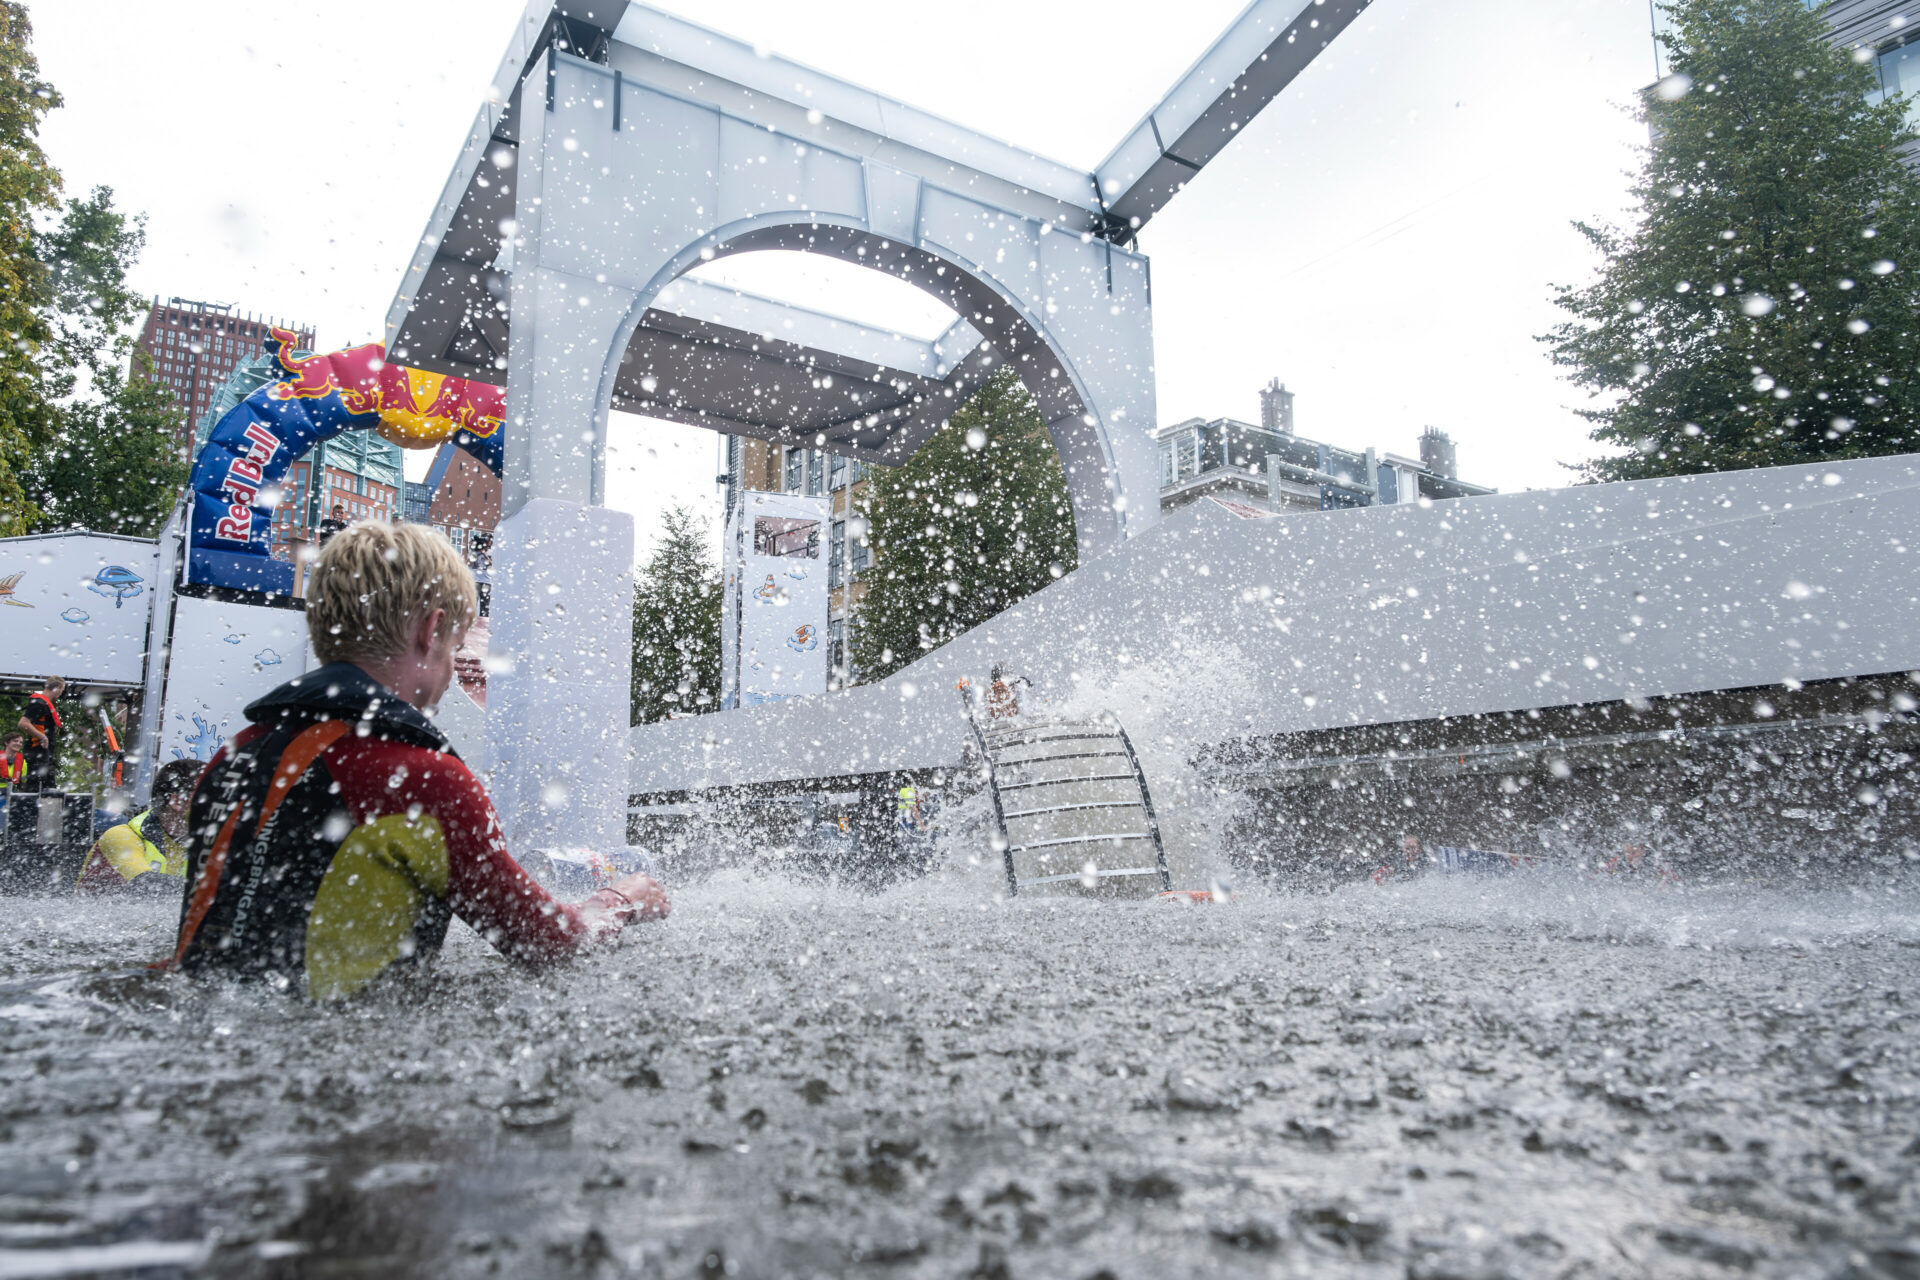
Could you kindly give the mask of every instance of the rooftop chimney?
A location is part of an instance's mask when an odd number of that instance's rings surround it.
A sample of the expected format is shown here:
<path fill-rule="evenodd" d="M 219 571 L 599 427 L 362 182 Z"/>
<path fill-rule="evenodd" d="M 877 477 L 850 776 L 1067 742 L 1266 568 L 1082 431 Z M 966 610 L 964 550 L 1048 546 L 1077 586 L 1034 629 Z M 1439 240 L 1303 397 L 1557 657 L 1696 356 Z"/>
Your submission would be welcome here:
<path fill-rule="evenodd" d="M 1449 479 L 1457 479 L 1457 465 L 1456 446 L 1448 434 L 1435 427 L 1426 427 L 1420 437 L 1419 450 L 1422 467 L 1433 475 Z"/>
<path fill-rule="evenodd" d="M 1291 436 L 1294 432 L 1293 404 L 1294 396 L 1276 377 L 1260 392 L 1262 428 L 1268 431 Z"/>

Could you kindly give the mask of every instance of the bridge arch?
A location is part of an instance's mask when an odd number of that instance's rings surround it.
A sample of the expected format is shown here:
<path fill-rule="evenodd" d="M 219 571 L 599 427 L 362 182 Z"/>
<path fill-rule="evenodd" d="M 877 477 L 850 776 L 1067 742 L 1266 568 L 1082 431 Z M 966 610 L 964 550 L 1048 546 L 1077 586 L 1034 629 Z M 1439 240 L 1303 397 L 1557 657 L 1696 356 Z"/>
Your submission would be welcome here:
<path fill-rule="evenodd" d="M 549 49 L 526 70 L 504 111 L 476 126 L 462 170 L 397 306 L 389 343 L 398 358 L 431 366 L 507 354 L 502 523 L 495 537 L 493 644 L 504 667 L 490 683 L 488 716 L 498 805 L 515 844 L 617 843 L 624 837 L 633 520 L 603 506 L 608 415 L 618 408 L 798 445 L 824 436 L 828 450 L 881 462 L 901 461 L 946 419 L 987 370 L 1011 362 L 1037 400 L 1066 469 L 1084 561 L 1158 520 L 1150 291 L 1146 258 L 1097 235 L 1097 200 L 1087 176 L 932 120 L 914 123 L 915 141 L 888 136 L 890 113 L 834 90 L 811 105 L 696 73 L 672 58 L 614 42 L 604 65 Z M 921 344 L 835 316 L 703 285 L 689 274 L 700 262 L 765 248 L 820 253 L 897 275 L 952 305 L 961 319 L 942 339 Z M 798 385 L 797 370 L 829 367 L 851 372 Z"/>
<path fill-rule="evenodd" d="M 994 370 L 1011 365 L 1037 403 L 1067 474 L 1082 553 L 1090 556 L 1124 538 L 1127 495 L 1117 492 L 1115 445 L 1065 341 L 1050 331 L 1043 312 L 979 266 L 936 246 L 907 244 L 876 232 L 862 220 L 834 214 L 769 213 L 716 228 L 678 251 L 634 298 L 614 330 L 595 399 L 593 502 L 603 501 L 607 425 L 612 408 L 809 448 L 824 436 L 827 450 L 886 464 L 904 461 Z M 670 358 L 704 346 L 708 360 L 730 340 L 761 348 L 767 335 L 707 321 L 697 336 L 669 343 L 658 324 L 643 336 L 641 329 L 676 283 L 707 262 L 765 250 L 818 254 L 903 280 L 950 308 L 958 316 L 956 350 L 936 354 L 932 368 L 898 369 L 874 361 L 879 353 L 848 351 L 858 340 L 832 347 L 832 317 L 797 307 L 782 308 L 803 333 L 776 338 L 782 352 L 764 355 L 767 367 L 868 366 L 874 371 L 836 397 L 815 397 L 803 423 L 744 420 L 726 413 L 729 388 L 685 383 Z M 770 314 L 767 307 L 742 307 L 740 322 Z"/>

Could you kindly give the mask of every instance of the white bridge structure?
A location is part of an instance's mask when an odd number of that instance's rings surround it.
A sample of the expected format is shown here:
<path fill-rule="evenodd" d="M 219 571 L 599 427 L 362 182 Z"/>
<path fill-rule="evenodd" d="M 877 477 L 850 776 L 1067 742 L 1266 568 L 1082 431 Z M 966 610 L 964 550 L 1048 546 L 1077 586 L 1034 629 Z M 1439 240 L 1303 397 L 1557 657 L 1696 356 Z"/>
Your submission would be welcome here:
<path fill-rule="evenodd" d="M 637 3 L 534 0 L 522 18 L 392 306 L 385 336 L 393 358 L 450 374 L 508 376 L 504 518 L 496 539 L 493 646 L 512 666 L 493 677 L 488 717 L 499 807 L 515 844 L 608 844 L 622 840 L 628 788 L 631 518 L 602 507 L 607 414 L 616 408 L 883 462 L 901 460 L 924 441 L 990 370 L 1010 364 L 1037 399 L 1067 469 L 1083 559 L 1096 562 L 1159 518 L 1149 263 L 1133 246 L 1138 230 L 1365 8 L 1369 0 L 1257 0 L 1092 173 L 1060 164 Z M 704 260 L 765 248 L 825 254 L 899 277 L 940 299 L 960 318 L 938 341 L 922 343 L 682 279 Z"/>
<path fill-rule="evenodd" d="M 1206 502 L 1159 520 L 1150 276 L 1135 233 L 1365 7 L 1365 0 L 1257 0 L 1094 172 L 1066 167 L 638 4 L 607 0 L 589 12 L 540 0 L 527 10 L 392 308 L 387 341 L 395 359 L 456 375 L 508 370 L 506 507 L 496 544 L 493 645 L 512 665 L 493 677 L 487 719 L 499 803 L 515 846 L 622 843 L 629 797 L 671 798 L 792 786 L 882 793 L 891 781 L 992 765 L 954 687 L 981 689 L 996 666 L 1032 681 L 1031 703 L 1049 724 L 1123 723 L 1145 773 L 1135 791 L 1062 795 L 1001 815 L 1009 844 L 1047 850 L 1081 832 L 1038 828 L 1072 805 L 1098 811 L 1134 844 L 1116 865 L 1142 882 L 1195 877 L 1178 848 L 1181 771 L 1234 745 L 1326 731 L 1653 701 L 1705 692 L 1801 686 L 1920 670 L 1920 459 L 1902 457 L 1250 520 Z M 991 369 L 1010 365 L 1037 398 L 1068 471 L 1083 567 L 883 682 L 824 695 L 629 730 L 631 518 L 602 508 L 607 415 L 613 407 L 885 463 L 907 457 Z M 927 343 L 687 279 L 702 261 L 768 247 L 829 255 L 904 279 L 952 307 L 957 322 Z M 1858 719 L 1870 731 L 1914 702 L 1882 685 Z M 1008 875 L 1037 882 L 1073 871 L 1009 864 Z M 1741 697 L 1741 717 L 1773 716 L 1768 699 Z M 1394 769 L 1395 741 L 1375 761 Z"/>

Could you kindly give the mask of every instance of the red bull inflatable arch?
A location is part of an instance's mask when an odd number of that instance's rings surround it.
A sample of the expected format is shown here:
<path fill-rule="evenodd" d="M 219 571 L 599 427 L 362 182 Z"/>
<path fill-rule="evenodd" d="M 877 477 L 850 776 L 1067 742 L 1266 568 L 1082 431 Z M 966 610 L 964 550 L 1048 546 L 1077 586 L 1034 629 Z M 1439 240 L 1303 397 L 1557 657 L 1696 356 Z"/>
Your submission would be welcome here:
<path fill-rule="evenodd" d="M 315 445 L 346 431 L 372 429 L 403 448 L 432 448 L 450 440 L 499 474 L 503 464 L 504 389 L 494 385 L 387 363 L 384 346 L 376 343 L 325 354 L 296 356 L 292 331 L 274 328 L 266 345 L 283 376 L 255 391 L 218 421 L 196 459 L 192 470 L 188 581 L 212 586 L 290 595 L 294 581 L 293 566 L 271 559 L 272 512 L 290 465 Z"/>

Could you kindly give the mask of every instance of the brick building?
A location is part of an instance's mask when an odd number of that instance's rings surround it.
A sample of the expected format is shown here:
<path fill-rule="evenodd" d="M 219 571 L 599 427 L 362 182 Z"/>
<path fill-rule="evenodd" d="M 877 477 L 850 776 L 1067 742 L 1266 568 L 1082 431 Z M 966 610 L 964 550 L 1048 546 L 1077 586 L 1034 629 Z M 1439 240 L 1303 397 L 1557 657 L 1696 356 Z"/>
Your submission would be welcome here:
<path fill-rule="evenodd" d="M 481 592 L 484 612 L 489 602 L 492 540 L 501 516 L 502 491 L 500 478 L 466 451 L 448 443 L 442 446 L 422 487 L 429 495 L 426 522 L 443 533 L 461 554 L 474 573 Z"/>
<path fill-rule="evenodd" d="M 211 407 L 234 372 L 260 356 L 270 326 L 294 329 L 301 349 L 311 350 L 316 340 L 313 329 L 234 310 L 231 306 L 173 298 L 163 302 L 155 298 L 135 346 L 152 360 L 144 376 L 171 388 L 182 409 L 178 424 L 183 442 L 192 436 L 194 426 Z M 141 376 L 140 361 L 135 360 L 135 376 Z"/>

